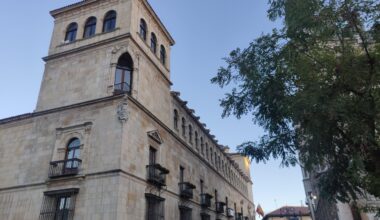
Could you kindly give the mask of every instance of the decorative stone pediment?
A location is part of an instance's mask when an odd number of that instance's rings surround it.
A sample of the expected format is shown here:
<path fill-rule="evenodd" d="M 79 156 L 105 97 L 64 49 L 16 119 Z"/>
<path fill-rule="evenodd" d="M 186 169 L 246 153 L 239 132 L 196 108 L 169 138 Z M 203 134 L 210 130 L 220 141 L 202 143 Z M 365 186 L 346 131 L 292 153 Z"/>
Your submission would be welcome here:
<path fill-rule="evenodd" d="M 148 137 L 149 137 L 159 144 L 162 144 L 163 142 L 163 141 L 158 131 L 156 130 L 151 131 L 147 132 Z"/>

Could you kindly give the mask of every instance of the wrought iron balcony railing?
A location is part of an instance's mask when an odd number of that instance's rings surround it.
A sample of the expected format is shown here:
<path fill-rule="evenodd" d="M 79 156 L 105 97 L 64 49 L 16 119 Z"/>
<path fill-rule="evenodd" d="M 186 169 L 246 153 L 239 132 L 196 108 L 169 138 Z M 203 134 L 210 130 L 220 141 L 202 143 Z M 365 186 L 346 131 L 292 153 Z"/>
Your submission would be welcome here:
<path fill-rule="evenodd" d="M 205 208 L 211 207 L 211 199 L 213 198 L 210 194 L 204 193 L 200 195 L 201 201 L 201 205 L 204 209 Z"/>
<path fill-rule="evenodd" d="M 82 160 L 81 160 L 77 158 L 72 158 L 74 159 L 70 159 L 58 161 L 54 161 L 50 162 L 49 173 L 49 178 L 56 178 L 65 176 L 69 176 L 76 175 L 79 173 L 79 169 L 81 165 Z"/>
<path fill-rule="evenodd" d="M 122 83 L 114 84 L 114 94 L 130 93 L 131 89 L 130 85 L 128 83 L 124 82 Z"/>
<path fill-rule="evenodd" d="M 216 212 L 219 213 L 224 213 L 224 209 L 225 203 L 223 202 L 216 202 Z"/>
<path fill-rule="evenodd" d="M 179 183 L 180 195 L 183 198 L 188 199 L 192 199 L 193 197 L 193 189 L 197 188 L 192 184 L 188 182 L 181 182 L 183 183 Z"/>
<path fill-rule="evenodd" d="M 168 170 L 160 165 L 161 164 L 151 164 L 153 165 L 148 165 L 146 166 L 147 170 L 147 180 L 151 183 L 159 187 L 166 186 L 166 176 L 169 172 L 169 170 Z"/>
<path fill-rule="evenodd" d="M 40 214 L 39 220 L 43 220 L 60 219 L 73 219 L 74 214 L 74 210 L 64 209 L 63 210 L 55 211 L 53 211 L 41 213 Z"/>

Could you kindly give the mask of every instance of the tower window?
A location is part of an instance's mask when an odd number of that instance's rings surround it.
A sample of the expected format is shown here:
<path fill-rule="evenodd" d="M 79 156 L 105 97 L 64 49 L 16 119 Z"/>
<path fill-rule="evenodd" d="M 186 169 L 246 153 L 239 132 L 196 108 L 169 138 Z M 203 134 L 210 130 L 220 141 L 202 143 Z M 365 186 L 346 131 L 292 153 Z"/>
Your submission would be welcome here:
<path fill-rule="evenodd" d="M 125 53 L 119 58 L 116 69 L 115 76 L 114 91 L 116 94 L 125 93 L 130 93 L 131 91 L 132 78 L 133 68 L 133 62 L 131 56 L 127 53 Z"/>
<path fill-rule="evenodd" d="M 160 59 L 161 63 L 165 65 L 166 63 L 166 51 L 164 46 L 162 45 L 161 44 L 160 51 Z"/>
<path fill-rule="evenodd" d="M 157 48 L 157 39 L 155 34 L 153 33 L 151 33 L 151 47 L 150 47 L 152 52 L 155 54 L 156 54 Z"/>
<path fill-rule="evenodd" d="M 103 26 L 103 32 L 107 32 L 112 31 L 115 29 L 116 25 L 116 16 L 117 18 L 116 12 L 112 10 L 112 11 L 107 12 L 107 14 L 105 16 Z"/>
<path fill-rule="evenodd" d="M 66 42 L 71 42 L 76 40 L 77 30 L 78 26 L 77 23 L 71 23 L 68 27 L 66 32 L 65 39 Z"/>
<path fill-rule="evenodd" d="M 96 27 L 97 19 L 95 17 L 91 17 L 87 19 L 84 30 L 84 36 L 82 37 L 87 38 L 94 36 L 96 31 Z"/>
<path fill-rule="evenodd" d="M 78 159 L 80 156 L 80 145 L 81 147 L 80 140 L 77 138 L 73 138 L 69 143 L 66 150 L 66 156 L 65 161 L 66 159 L 65 169 L 69 170 L 72 169 L 77 169 L 79 164 L 78 163 L 75 159 Z"/>
<path fill-rule="evenodd" d="M 141 19 L 140 22 L 140 37 L 145 41 L 146 41 L 147 33 L 147 25 L 144 19 Z"/>

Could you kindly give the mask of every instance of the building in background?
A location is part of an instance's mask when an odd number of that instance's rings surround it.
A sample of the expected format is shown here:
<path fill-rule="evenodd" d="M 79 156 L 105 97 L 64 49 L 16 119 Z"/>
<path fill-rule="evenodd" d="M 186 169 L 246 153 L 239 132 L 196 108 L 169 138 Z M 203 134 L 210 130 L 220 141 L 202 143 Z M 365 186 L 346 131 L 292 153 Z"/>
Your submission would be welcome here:
<path fill-rule="evenodd" d="M 229 153 L 227 147 L 220 145 L 212 134 L 180 97 L 178 92 L 171 92 L 170 69 L 170 50 L 174 40 L 146 0 L 85 0 L 51 11 L 55 23 L 48 54 L 44 59 L 46 65 L 35 112 L 0 120 L 0 219 L 5 220 L 55 219 L 59 220 L 80 219 L 182 220 L 195 219 L 255 219 L 249 160 L 241 155 Z"/>
<path fill-rule="evenodd" d="M 376 207 L 380 207 L 380 200 L 370 195 L 367 195 L 366 198 L 360 197 L 362 198 L 358 200 L 356 205 L 353 203 L 331 202 L 327 200 L 320 197 L 320 191 L 318 187 L 319 176 L 329 168 L 326 166 L 319 166 L 316 170 L 312 172 L 308 172 L 302 168 L 303 182 L 305 190 L 307 204 L 309 207 L 313 220 L 326 220 L 324 219 L 333 220 L 380 220 L 373 212 L 364 212 L 359 208 L 367 206 Z"/>
<path fill-rule="evenodd" d="M 301 207 L 295 206 L 284 206 L 265 215 L 263 219 L 264 220 L 312 220 L 309 209 L 308 207 L 299 206 Z"/>

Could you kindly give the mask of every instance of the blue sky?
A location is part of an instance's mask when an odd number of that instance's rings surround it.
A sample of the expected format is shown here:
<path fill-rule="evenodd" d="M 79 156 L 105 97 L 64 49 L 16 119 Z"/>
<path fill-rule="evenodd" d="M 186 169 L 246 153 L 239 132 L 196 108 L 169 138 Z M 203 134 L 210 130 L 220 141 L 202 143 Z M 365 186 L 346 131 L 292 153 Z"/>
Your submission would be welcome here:
<path fill-rule="evenodd" d="M 233 117 L 222 119 L 221 114 L 222 110 L 218 100 L 222 98 L 225 92 L 215 85 L 210 84 L 210 80 L 217 72 L 218 68 L 224 64 L 222 58 L 228 56 L 229 52 L 237 47 L 244 48 L 254 39 L 264 33 L 268 32 L 277 25 L 266 18 L 267 0 L 193 0 L 189 1 L 169 0 L 150 0 L 151 4 L 176 41 L 176 45 L 172 48 L 171 61 L 171 79 L 174 84 L 172 89 L 181 92 L 181 98 L 188 101 L 188 106 L 195 109 L 196 113 L 218 139 L 221 144 L 228 145 L 233 149 L 236 145 L 249 140 L 257 140 L 259 136 L 263 134 L 263 130 L 254 124 L 249 116 L 238 120 Z M 47 55 L 53 25 L 53 21 L 48 12 L 53 9 L 75 2 L 75 0 L 25 1 L 9 1 L 0 7 L 0 24 L 2 31 L 0 38 L 0 98 L 1 102 L 0 119 L 11 116 L 33 111 L 36 103 L 45 63 L 40 59 Z M 280 168 L 279 161 L 271 161 L 266 164 L 259 164 L 253 163 L 251 168 L 254 185 L 254 199 L 256 204 L 260 203 L 263 209 L 267 212 L 284 205 L 300 205 L 305 199 L 303 188 L 300 168 Z"/>

